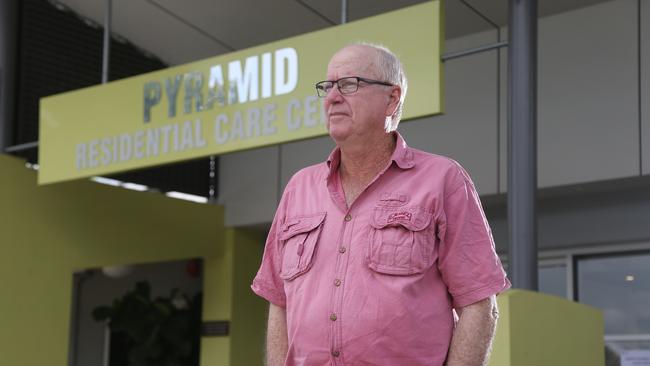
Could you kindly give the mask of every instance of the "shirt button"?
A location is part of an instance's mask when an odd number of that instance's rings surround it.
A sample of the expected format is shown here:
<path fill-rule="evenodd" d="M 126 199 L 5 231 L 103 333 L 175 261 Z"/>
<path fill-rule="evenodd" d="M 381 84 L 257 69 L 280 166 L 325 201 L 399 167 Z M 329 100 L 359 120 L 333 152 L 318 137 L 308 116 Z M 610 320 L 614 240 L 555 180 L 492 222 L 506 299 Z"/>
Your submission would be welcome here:
<path fill-rule="evenodd" d="M 337 357 L 341 356 L 340 355 L 340 352 L 335 350 L 336 351 L 332 351 L 332 356 Z"/>
<path fill-rule="evenodd" d="M 339 286 L 341 285 L 341 280 L 339 279 L 335 279 L 334 284 L 334 285 L 338 287 Z"/>
<path fill-rule="evenodd" d="M 334 313 L 330 315 L 330 320 L 332 321 L 336 321 L 337 319 L 337 317 L 335 313 Z"/>
<path fill-rule="evenodd" d="M 346 248 L 343 246 L 339 248 L 339 252 L 342 254 L 346 252 Z"/>
<path fill-rule="evenodd" d="M 348 215 L 345 216 L 344 220 L 347 221 L 351 221 L 352 217 L 352 216 L 348 214 Z"/>

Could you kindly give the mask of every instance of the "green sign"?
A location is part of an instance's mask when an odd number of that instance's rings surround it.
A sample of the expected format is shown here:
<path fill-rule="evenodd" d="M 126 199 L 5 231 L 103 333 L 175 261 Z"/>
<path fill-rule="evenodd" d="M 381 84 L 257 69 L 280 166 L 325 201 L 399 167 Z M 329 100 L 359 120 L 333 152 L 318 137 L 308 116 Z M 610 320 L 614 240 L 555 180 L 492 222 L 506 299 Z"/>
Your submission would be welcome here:
<path fill-rule="evenodd" d="M 112 173 L 308 138 L 326 134 L 324 113 L 321 101 L 315 94 L 314 83 L 324 79 L 329 58 L 340 48 L 350 43 L 361 41 L 383 44 L 396 53 L 404 64 L 409 80 L 409 90 L 404 107 L 403 120 L 442 113 L 441 72 L 440 52 L 442 40 L 441 7 L 440 1 L 429 2 L 319 31 L 159 71 L 40 99 L 39 183 L 43 184 Z"/>

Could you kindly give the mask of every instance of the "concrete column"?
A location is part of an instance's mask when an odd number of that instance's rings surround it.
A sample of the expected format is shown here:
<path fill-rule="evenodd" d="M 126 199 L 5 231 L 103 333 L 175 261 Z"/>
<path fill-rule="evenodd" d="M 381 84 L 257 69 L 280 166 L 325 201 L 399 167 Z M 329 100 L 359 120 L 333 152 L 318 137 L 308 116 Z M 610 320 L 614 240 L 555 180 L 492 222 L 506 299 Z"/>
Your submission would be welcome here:
<path fill-rule="evenodd" d="M 509 272 L 514 287 L 536 291 L 538 287 L 536 194 L 537 188 L 537 136 L 536 132 L 537 66 L 537 0 L 510 0 L 509 17 L 509 53 L 508 138 L 508 204 L 509 250 L 508 254 Z"/>

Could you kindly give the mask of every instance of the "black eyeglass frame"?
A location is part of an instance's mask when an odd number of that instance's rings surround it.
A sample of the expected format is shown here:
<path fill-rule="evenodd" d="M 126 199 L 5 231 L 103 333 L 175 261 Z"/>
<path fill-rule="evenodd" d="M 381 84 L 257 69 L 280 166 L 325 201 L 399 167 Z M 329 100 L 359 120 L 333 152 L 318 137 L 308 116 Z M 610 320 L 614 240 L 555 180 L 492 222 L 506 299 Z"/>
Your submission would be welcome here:
<path fill-rule="evenodd" d="M 321 98 L 325 98 L 330 91 L 325 91 L 325 89 L 321 86 L 325 83 L 332 83 L 330 90 L 334 87 L 334 84 L 336 84 L 339 91 L 342 95 L 352 94 L 358 91 L 359 87 L 359 82 L 364 82 L 368 84 L 372 84 L 388 86 L 395 86 L 395 84 L 390 83 L 383 81 L 376 80 L 355 76 L 351 76 L 349 77 L 345 77 L 335 80 L 326 80 L 318 82 L 314 85 L 317 91 L 317 95 Z M 347 92 L 343 92 L 341 88 L 340 81 L 348 79 L 356 79 L 356 89 L 352 91 Z M 323 93 L 321 96 L 321 92 Z"/>

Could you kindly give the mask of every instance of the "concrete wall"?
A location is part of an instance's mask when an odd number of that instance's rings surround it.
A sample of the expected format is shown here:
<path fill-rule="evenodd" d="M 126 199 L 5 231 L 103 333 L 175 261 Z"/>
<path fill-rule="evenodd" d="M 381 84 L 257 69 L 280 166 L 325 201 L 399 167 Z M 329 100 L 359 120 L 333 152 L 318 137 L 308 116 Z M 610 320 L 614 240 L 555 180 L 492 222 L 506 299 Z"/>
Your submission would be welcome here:
<path fill-rule="evenodd" d="M 538 147 L 539 155 L 539 187 L 546 187 L 602 180 L 639 175 L 638 92 L 638 40 L 636 18 L 637 0 L 622 0 L 610 2 L 547 18 L 540 21 L 539 44 Z"/>
<path fill-rule="evenodd" d="M 567 189 L 544 190 L 539 200 L 538 209 L 538 247 L 544 250 L 616 243 L 650 243 L 650 189 L 650 177 L 645 177 L 640 181 L 631 179 L 611 181 L 604 184 L 599 183 L 573 186 Z M 507 211 L 504 197 L 500 196 L 497 203 L 490 199 L 486 205 L 486 214 L 491 226 L 497 248 L 500 253 L 506 253 L 508 249 Z"/>
<path fill-rule="evenodd" d="M 274 214 L 276 206 L 279 200 L 278 192 L 280 191 L 279 182 L 279 146 L 273 146 L 229 154 L 221 156 L 219 162 L 219 186 L 218 203 L 226 207 L 225 223 L 229 226 L 244 226 L 270 222 Z"/>
<path fill-rule="evenodd" d="M 498 193 L 499 150 L 498 97 L 498 76 L 497 50 L 464 58 L 454 59 L 445 63 L 445 114 L 413 121 L 406 121 L 398 128 L 410 146 L 423 150 L 449 156 L 460 162 L 472 176 L 481 195 Z M 496 41 L 496 31 L 490 31 L 446 42 L 446 48 L 453 50 L 470 48 L 478 44 L 488 44 Z"/>
<path fill-rule="evenodd" d="M 541 19 L 539 23 L 538 68 L 538 183 L 541 188 L 640 175 L 639 112 L 638 12 L 638 3 L 634 0 L 612 1 Z M 507 185 L 507 50 L 503 49 L 502 54 L 503 113 L 501 117 L 501 159 L 501 192 L 506 192 Z"/>
<path fill-rule="evenodd" d="M 650 6 L 647 1 L 615 0 L 540 19 L 539 28 L 538 152 L 539 160 L 539 187 L 546 188 L 641 176 L 650 172 L 650 101 L 644 97 L 650 90 L 650 42 L 642 42 L 650 39 Z M 446 61 L 445 66 L 445 115 L 404 122 L 400 129 L 410 146 L 456 158 L 470 172 L 482 196 L 504 193 L 507 187 L 507 48 Z M 227 226 L 267 224 L 271 219 L 282 189 L 293 172 L 304 166 L 323 161 L 333 146 L 327 137 L 323 137 L 274 147 L 221 156 L 220 173 L 220 202 L 226 207 L 225 222 Z M 495 30 L 446 41 L 446 51 L 453 51 L 498 41 Z M 501 39 L 507 38 L 507 29 L 501 29 Z M 638 21 L 639 4 L 641 8 L 641 27 Z M 251 166 L 250 161 L 262 162 Z"/>

